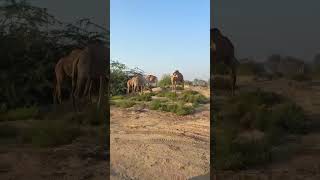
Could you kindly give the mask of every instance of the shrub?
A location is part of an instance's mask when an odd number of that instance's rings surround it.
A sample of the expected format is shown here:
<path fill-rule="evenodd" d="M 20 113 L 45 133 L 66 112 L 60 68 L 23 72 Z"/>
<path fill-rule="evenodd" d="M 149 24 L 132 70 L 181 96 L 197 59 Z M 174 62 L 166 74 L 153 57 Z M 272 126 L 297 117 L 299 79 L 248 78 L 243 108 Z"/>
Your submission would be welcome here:
<path fill-rule="evenodd" d="M 176 100 L 177 98 L 177 94 L 173 92 L 168 92 L 164 91 L 157 94 L 157 96 L 161 97 L 165 97 L 172 100 Z"/>
<path fill-rule="evenodd" d="M 303 111 L 300 107 L 283 97 L 274 93 L 264 92 L 260 90 L 256 90 L 258 91 L 241 93 L 235 97 L 231 97 L 220 107 L 214 109 L 215 126 L 216 148 L 217 153 L 215 162 L 218 169 L 234 169 L 245 168 L 259 164 L 261 164 L 269 161 L 271 156 L 277 156 L 277 151 L 273 151 L 274 148 L 284 144 L 285 137 L 290 134 L 296 134 L 305 132 L 305 116 Z M 241 132 L 251 132 L 251 130 L 259 131 L 264 136 L 257 142 L 251 140 L 239 143 L 235 141 Z"/>
<path fill-rule="evenodd" d="M 178 99 L 183 101 L 186 102 L 192 103 L 203 104 L 209 101 L 208 100 L 205 96 L 204 96 L 196 91 L 184 91 L 186 92 L 182 92 Z"/>
<path fill-rule="evenodd" d="M 152 94 L 149 93 L 145 93 L 147 94 L 137 95 L 135 96 L 130 98 L 131 100 L 136 101 L 151 101 L 152 99 Z"/>
<path fill-rule="evenodd" d="M 182 103 L 175 103 L 163 102 L 159 100 L 154 100 L 149 104 L 150 109 L 154 110 L 158 110 L 162 111 L 176 113 L 174 114 L 181 115 L 187 115 L 193 113 L 194 110 L 192 106 L 186 106 Z"/>
<path fill-rule="evenodd" d="M 112 101 L 112 102 L 111 104 L 116 106 L 119 107 L 124 108 L 128 108 L 134 106 L 136 103 L 134 101 L 125 99 L 123 100 Z"/>
<path fill-rule="evenodd" d="M 50 147 L 68 144 L 72 143 L 72 141 L 82 134 L 82 132 L 80 128 L 76 126 L 69 124 L 68 122 L 55 120 L 51 120 L 47 121 L 39 121 L 33 125 L 33 127 L 27 130 L 26 136 L 24 137 L 26 142 L 30 141 L 32 145 L 39 147 Z"/>
<path fill-rule="evenodd" d="M 286 103 L 282 104 L 279 104 L 272 108 L 272 121 L 276 126 L 281 128 L 284 131 L 288 133 L 301 133 L 305 132 L 305 116 L 303 111 L 302 108 L 292 103 Z"/>
<path fill-rule="evenodd" d="M 170 86 L 171 84 L 171 79 L 170 74 L 165 74 L 165 76 L 164 74 L 158 83 L 159 86 L 162 87 Z"/>
<path fill-rule="evenodd" d="M 22 107 L 24 108 L 20 108 L 9 110 L 8 112 L 4 113 L 0 116 L 2 120 L 6 120 L 10 121 L 21 120 L 31 119 L 36 117 L 38 115 L 39 111 L 37 107 Z"/>

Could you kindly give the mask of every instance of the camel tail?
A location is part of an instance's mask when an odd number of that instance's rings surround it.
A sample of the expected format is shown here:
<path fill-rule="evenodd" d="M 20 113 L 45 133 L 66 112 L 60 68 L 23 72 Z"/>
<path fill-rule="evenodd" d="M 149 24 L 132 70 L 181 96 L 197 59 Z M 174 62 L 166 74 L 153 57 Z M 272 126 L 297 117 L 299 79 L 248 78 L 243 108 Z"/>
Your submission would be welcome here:
<path fill-rule="evenodd" d="M 103 103 L 104 96 L 103 98 L 104 90 L 105 83 L 104 78 L 103 76 L 100 76 L 100 81 L 99 85 L 100 83 L 99 92 L 99 97 L 97 105 L 97 109 L 100 110 Z"/>
<path fill-rule="evenodd" d="M 77 57 L 77 59 L 73 62 L 72 67 L 72 85 L 71 96 L 74 109 L 75 107 L 76 109 L 75 96 L 74 98 L 75 94 L 74 94 L 76 89 L 77 73 L 77 66 L 79 59 L 79 57 Z"/>

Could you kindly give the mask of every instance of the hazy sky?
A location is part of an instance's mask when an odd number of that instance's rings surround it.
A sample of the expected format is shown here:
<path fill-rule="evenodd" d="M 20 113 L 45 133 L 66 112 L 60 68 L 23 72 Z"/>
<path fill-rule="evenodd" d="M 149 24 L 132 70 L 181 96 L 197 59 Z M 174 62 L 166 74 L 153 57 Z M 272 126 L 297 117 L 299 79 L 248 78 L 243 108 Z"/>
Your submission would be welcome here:
<path fill-rule="evenodd" d="M 110 0 L 29 0 L 30 4 L 49 9 L 48 12 L 52 14 L 62 21 L 70 22 L 74 22 L 76 20 L 84 18 L 89 18 L 95 23 L 108 28 L 110 19 L 109 16 L 110 11 L 109 4 Z"/>
<path fill-rule="evenodd" d="M 165 73 L 171 73 L 177 69 L 188 79 L 192 80 L 195 78 L 208 79 L 210 71 L 210 35 L 209 31 L 210 25 L 210 0 L 183 0 L 185 1 L 177 0 L 110 0 L 111 12 L 111 21 L 111 59 L 118 60 L 131 68 L 138 67 L 147 73 L 151 73 L 161 77 Z"/>
<path fill-rule="evenodd" d="M 271 0 L 265 1 L 241 0 L 213 0 L 211 16 L 211 25 L 213 24 L 222 30 L 222 32 L 230 38 L 234 42 L 236 49 L 237 57 L 257 57 L 261 59 L 272 53 L 280 53 L 284 55 L 291 55 L 308 60 L 312 59 L 315 53 L 320 53 L 320 13 L 319 9 L 320 5 L 320 1 L 316 0 Z"/>

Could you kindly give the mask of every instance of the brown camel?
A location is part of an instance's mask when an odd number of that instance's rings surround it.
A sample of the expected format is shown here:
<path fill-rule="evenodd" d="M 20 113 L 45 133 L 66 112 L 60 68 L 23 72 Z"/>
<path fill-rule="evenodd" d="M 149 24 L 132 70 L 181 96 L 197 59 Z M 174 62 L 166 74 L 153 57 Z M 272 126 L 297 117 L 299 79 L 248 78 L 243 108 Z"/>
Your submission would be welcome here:
<path fill-rule="evenodd" d="M 234 95 L 234 93 L 236 85 L 236 74 L 237 66 L 239 63 L 235 57 L 234 51 L 234 47 L 232 43 L 227 37 L 223 36 L 221 32 L 216 28 L 214 28 L 210 30 L 211 36 L 211 64 L 213 69 L 214 65 L 218 63 L 223 63 L 229 68 L 232 81 L 232 95 Z"/>
<path fill-rule="evenodd" d="M 134 90 L 135 92 L 139 92 L 139 90 L 142 94 L 145 87 L 146 82 L 145 78 L 141 75 L 135 75 L 137 76 L 133 77 Z"/>
<path fill-rule="evenodd" d="M 61 86 L 66 77 L 72 78 L 72 67 L 73 63 L 79 56 L 82 50 L 80 49 L 74 49 L 71 53 L 66 56 L 61 58 L 57 63 L 55 66 L 55 81 L 53 94 L 53 98 L 55 105 L 57 98 L 59 103 L 62 103 L 61 92 Z"/>
<path fill-rule="evenodd" d="M 131 93 L 130 92 L 131 89 L 133 92 L 134 88 L 134 80 L 133 79 L 129 79 L 127 82 L 127 94 Z"/>
<path fill-rule="evenodd" d="M 184 79 L 182 74 L 177 70 L 171 75 L 171 78 L 172 90 L 176 91 L 176 85 L 181 83 L 182 85 L 183 90 L 184 88 Z"/>
<path fill-rule="evenodd" d="M 110 49 L 105 46 L 101 41 L 90 42 L 84 49 L 81 53 L 79 57 L 73 64 L 73 73 L 72 78 L 73 76 L 72 85 L 73 83 L 72 93 L 73 105 L 76 110 L 77 108 L 77 104 L 80 97 L 84 95 L 86 91 L 89 91 L 89 97 L 91 97 L 91 88 L 93 80 L 99 80 L 99 96 L 97 104 L 97 108 L 100 109 L 104 99 L 103 96 L 105 89 L 105 78 L 109 80 L 107 76 L 107 63 L 110 53 Z M 83 92 L 84 89 L 84 94 Z"/>

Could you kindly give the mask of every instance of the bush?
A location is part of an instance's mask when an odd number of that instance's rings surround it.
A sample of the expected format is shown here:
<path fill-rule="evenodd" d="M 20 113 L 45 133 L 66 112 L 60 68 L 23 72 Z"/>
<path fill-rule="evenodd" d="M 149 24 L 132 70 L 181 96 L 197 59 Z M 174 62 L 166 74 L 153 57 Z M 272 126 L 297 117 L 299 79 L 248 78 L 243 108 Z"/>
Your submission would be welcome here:
<path fill-rule="evenodd" d="M 173 103 L 163 102 L 159 100 L 154 100 L 149 104 L 150 109 L 154 110 L 158 110 L 162 111 L 176 113 L 174 114 L 181 115 L 187 115 L 193 113 L 194 110 L 193 107 L 189 106 L 186 106 L 182 103 Z"/>
<path fill-rule="evenodd" d="M 148 93 L 140 95 L 136 95 L 136 96 L 130 98 L 130 100 L 137 101 L 151 101 L 152 99 L 152 94 Z"/>
<path fill-rule="evenodd" d="M 119 107 L 124 108 L 128 108 L 134 106 L 136 103 L 134 101 L 125 99 L 123 100 L 111 101 L 111 104 L 116 106 Z"/>
<path fill-rule="evenodd" d="M 6 120 L 10 121 L 21 120 L 32 119 L 36 117 L 38 115 L 39 111 L 37 107 L 22 107 L 24 108 L 19 108 L 11 110 L 10 110 L 7 112 L 0 115 L 1 120 Z"/>
<path fill-rule="evenodd" d="M 259 164 L 269 162 L 271 156 L 277 156 L 276 152 L 273 149 L 285 143 L 283 141 L 287 135 L 292 134 L 305 133 L 305 116 L 303 110 L 295 104 L 283 97 L 274 93 L 264 92 L 260 90 L 252 92 L 240 93 L 240 94 L 227 100 L 225 104 L 220 107 L 215 109 L 215 132 L 217 153 L 215 162 L 218 169 L 237 169 L 245 168 Z M 240 143 L 235 141 L 241 132 L 251 132 L 254 130 L 260 132 L 264 135 L 257 142 L 249 139 L 246 141 Z"/>
<path fill-rule="evenodd" d="M 170 74 L 165 74 L 165 76 L 164 74 L 158 83 L 159 86 L 163 88 L 171 85 L 171 78 Z"/>
<path fill-rule="evenodd" d="M 283 103 L 285 104 L 280 104 L 273 107 L 272 110 L 272 116 L 271 121 L 273 122 L 275 126 L 279 127 L 284 131 L 288 133 L 294 133 L 292 134 L 300 133 L 304 133 L 306 129 L 305 128 L 305 115 L 301 107 L 298 106 L 292 103 Z"/>
<path fill-rule="evenodd" d="M 208 100 L 205 96 L 204 96 L 196 91 L 184 91 L 186 92 L 182 92 L 178 99 L 183 101 L 186 102 L 197 104 L 203 104 L 209 101 Z"/>
<path fill-rule="evenodd" d="M 166 91 L 168 92 L 164 91 L 157 94 L 157 96 L 161 97 L 165 97 L 171 100 L 176 100 L 178 96 L 177 95 L 175 92 Z"/>
<path fill-rule="evenodd" d="M 39 121 L 33 125 L 33 127 L 27 130 L 26 136 L 24 137 L 26 142 L 30 141 L 32 145 L 36 146 L 37 147 L 50 147 L 68 144 L 73 143 L 71 142 L 82 134 L 82 130 L 78 127 L 70 124 L 68 122 L 55 120 L 50 120 L 52 121 Z"/>

